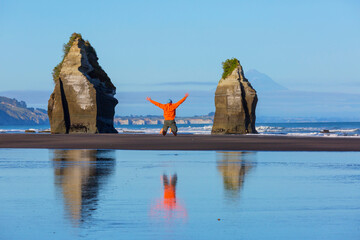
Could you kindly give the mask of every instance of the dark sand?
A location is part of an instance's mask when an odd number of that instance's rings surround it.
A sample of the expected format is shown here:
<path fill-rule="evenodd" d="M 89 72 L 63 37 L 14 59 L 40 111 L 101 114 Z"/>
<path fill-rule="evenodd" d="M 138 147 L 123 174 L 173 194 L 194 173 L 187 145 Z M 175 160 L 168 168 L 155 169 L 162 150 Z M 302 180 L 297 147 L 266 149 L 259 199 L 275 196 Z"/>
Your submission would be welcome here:
<path fill-rule="evenodd" d="M 360 151 L 360 138 L 348 137 L 300 137 L 278 136 L 248 135 L 218 135 L 214 136 L 208 135 L 179 135 L 176 137 L 172 135 L 163 136 L 159 135 L 141 134 L 96 134 L 92 135 L 80 134 L 73 134 L 67 135 L 59 134 L 55 135 L 47 134 L 0 134 L 0 148 L 38 148 L 61 149 L 115 149 L 138 150 L 225 150 L 229 151 L 233 150 L 244 151 L 242 150 L 257 151 Z"/>

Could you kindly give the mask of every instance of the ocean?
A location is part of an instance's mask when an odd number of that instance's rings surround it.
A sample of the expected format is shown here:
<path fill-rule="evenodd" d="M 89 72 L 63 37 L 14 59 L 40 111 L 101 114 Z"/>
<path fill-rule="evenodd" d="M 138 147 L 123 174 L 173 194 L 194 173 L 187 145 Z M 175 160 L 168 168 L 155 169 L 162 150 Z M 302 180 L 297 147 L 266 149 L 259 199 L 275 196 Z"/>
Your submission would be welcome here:
<path fill-rule="evenodd" d="M 360 137 L 360 122 L 308 122 L 306 123 L 257 123 L 256 128 L 259 134 L 266 135 L 277 135 L 300 136 L 318 136 L 337 137 L 339 136 Z M 122 125 L 120 126 L 115 126 L 119 133 L 150 134 L 158 134 L 163 125 Z M 211 134 L 212 125 L 208 124 L 178 124 L 179 134 Z M 23 133 L 27 130 L 32 130 L 36 132 L 47 130 L 51 127 L 47 125 L 42 126 L 0 126 L 0 133 Z"/>

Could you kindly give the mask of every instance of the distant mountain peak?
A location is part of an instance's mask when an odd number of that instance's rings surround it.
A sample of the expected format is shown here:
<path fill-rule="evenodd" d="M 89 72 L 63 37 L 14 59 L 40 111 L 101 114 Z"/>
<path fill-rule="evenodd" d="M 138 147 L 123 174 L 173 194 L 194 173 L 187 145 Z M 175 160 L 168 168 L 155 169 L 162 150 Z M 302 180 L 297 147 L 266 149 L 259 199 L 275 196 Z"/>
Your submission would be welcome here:
<path fill-rule="evenodd" d="M 255 69 L 251 69 L 247 71 L 246 74 L 264 74 L 260 72 Z"/>
<path fill-rule="evenodd" d="M 250 82 L 255 89 L 260 92 L 269 91 L 283 90 L 287 90 L 287 88 L 281 85 L 276 82 L 271 78 L 269 76 L 254 69 L 250 69 L 252 70 L 248 70 L 245 74 L 245 76 Z"/>

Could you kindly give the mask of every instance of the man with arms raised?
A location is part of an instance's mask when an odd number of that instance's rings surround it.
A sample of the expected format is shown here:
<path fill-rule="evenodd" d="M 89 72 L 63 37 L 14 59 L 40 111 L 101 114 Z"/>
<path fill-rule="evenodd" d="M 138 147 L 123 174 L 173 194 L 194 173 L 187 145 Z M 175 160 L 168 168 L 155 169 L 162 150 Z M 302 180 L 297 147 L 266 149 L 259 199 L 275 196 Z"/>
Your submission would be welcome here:
<path fill-rule="evenodd" d="M 184 98 L 173 104 L 171 99 L 168 100 L 167 104 L 162 104 L 152 100 L 149 96 L 146 99 L 163 110 L 164 112 L 164 123 L 163 127 L 160 132 L 160 134 L 166 135 L 168 129 L 170 126 L 170 132 L 172 132 L 176 137 L 177 133 L 177 128 L 175 120 L 176 113 L 176 109 L 179 105 L 183 103 L 189 95 L 190 94 L 186 93 Z"/>

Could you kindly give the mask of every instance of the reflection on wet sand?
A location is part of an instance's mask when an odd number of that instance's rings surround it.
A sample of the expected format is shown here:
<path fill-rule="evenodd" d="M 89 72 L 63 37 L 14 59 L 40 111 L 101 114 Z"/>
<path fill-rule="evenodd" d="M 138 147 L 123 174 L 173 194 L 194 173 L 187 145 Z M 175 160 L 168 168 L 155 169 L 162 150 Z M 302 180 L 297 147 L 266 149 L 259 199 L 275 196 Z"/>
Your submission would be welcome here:
<path fill-rule="evenodd" d="M 240 190 L 243 186 L 246 174 L 255 166 L 255 153 L 249 152 L 218 152 L 217 157 L 218 157 L 217 164 L 217 168 L 221 173 L 223 177 L 224 188 L 227 198 L 238 198 Z"/>
<path fill-rule="evenodd" d="M 161 177 L 163 184 L 163 197 L 161 200 L 159 199 L 152 205 L 151 209 L 150 214 L 152 218 L 157 220 L 161 219 L 170 220 L 180 219 L 184 220 L 187 216 L 186 210 L 180 200 L 176 198 L 176 186 L 178 178 L 176 173 L 168 176 L 165 174 Z"/>
<path fill-rule="evenodd" d="M 93 150 L 53 150 L 53 161 L 55 172 L 55 184 L 62 192 L 68 216 L 76 227 L 81 222 L 85 221 L 91 215 L 92 211 L 97 210 L 98 194 L 102 185 L 106 180 L 106 176 L 112 173 L 115 165 L 115 151 Z"/>

